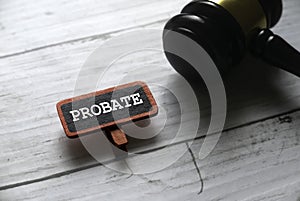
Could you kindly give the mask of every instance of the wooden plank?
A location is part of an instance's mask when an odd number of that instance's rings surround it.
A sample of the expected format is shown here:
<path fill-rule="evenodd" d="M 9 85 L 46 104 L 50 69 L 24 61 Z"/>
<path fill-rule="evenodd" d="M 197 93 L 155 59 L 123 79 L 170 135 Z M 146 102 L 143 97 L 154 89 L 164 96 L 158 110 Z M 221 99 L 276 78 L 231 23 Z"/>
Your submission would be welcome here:
<path fill-rule="evenodd" d="M 159 172 L 142 175 L 131 175 L 121 174 L 101 166 L 92 168 L 71 174 L 31 184 L 10 189 L 0 192 L 0 197 L 5 200 L 80 200 L 84 199 L 93 200 L 154 200 L 250 200 L 297 200 L 299 193 L 300 176 L 299 172 L 300 158 L 300 139 L 299 135 L 300 125 L 300 111 L 292 114 L 272 119 L 224 133 L 214 151 L 205 159 L 201 161 L 197 160 L 198 151 L 202 143 L 202 139 L 195 141 L 192 147 L 192 155 L 186 154 L 170 167 Z M 150 153 L 158 161 L 165 161 L 168 152 L 178 156 L 186 143 L 171 146 L 169 150 L 160 150 Z M 136 170 L 146 169 L 145 157 L 138 156 L 127 159 L 127 164 L 136 161 Z M 197 163 L 203 180 L 203 192 L 198 194 L 201 184 L 194 161 Z"/>
<path fill-rule="evenodd" d="M 118 0 L 113 2 L 88 0 L 65 1 L 61 0 L 57 1 L 33 1 L 19 0 L 17 1 L 6 1 L 2 2 L 0 10 L 0 16 L 1 20 L 0 27 L 0 35 L 3 44 L 0 48 L 0 57 L 23 53 L 29 51 L 36 51 L 42 48 L 61 44 L 67 41 L 71 42 L 82 39 L 89 40 L 107 34 L 159 21 L 165 21 L 171 16 L 179 13 L 182 8 L 189 0 L 172 0 L 158 1 L 134 0 L 130 1 L 124 0 Z M 297 9 L 298 3 L 296 0 L 284 0 L 284 16 L 279 25 L 275 30 L 282 35 L 299 48 L 298 30 L 299 22 L 299 13 Z"/>
<path fill-rule="evenodd" d="M 162 20 L 165 21 L 171 16 L 178 13 L 185 4 L 190 1 L 184 0 L 172 0 L 158 1 L 134 0 L 130 1 L 124 0 L 118 0 L 113 2 L 105 1 L 84 0 L 68 1 L 33 1 L 20 0 L 16 1 L 8 1 L 2 2 L 0 10 L 0 16 L 1 20 L 0 27 L 0 35 L 3 44 L 0 48 L 0 57 L 23 53 L 29 51 L 36 51 L 41 48 L 54 45 L 58 45 L 67 41 L 75 41 L 81 38 L 90 39 L 106 34 L 134 27 L 140 26 Z M 276 28 L 278 32 L 288 38 L 290 42 L 300 47 L 298 38 L 299 32 L 297 28 L 299 25 L 299 13 L 297 10 L 297 0 L 284 0 L 285 12 L 284 18 L 281 20 L 280 27 Z M 285 30 L 287 30 L 294 30 L 291 32 Z"/>
<path fill-rule="evenodd" d="M 78 140 L 72 141 L 64 137 L 55 109 L 55 104 L 60 100 L 73 96 L 73 91 L 80 68 L 90 53 L 107 39 L 107 36 L 96 40 L 70 43 L 43 49 L 37 51 L 0 60 L 0 65 L 8 67 L 1 69 L 0 75 L 1 79 L 0 84 L 1 103 L 0 107 L 1 115 L 0 135 L 2 139 L 0 143 L 2 151 L 0 155 L 0 186 L 6 186 L 42 178 L 54 174 L 84 167 L 95 163 Z M 227 77 L 227 90 L 229 101 L 229 110 L 226 129 L 238 126 L 296 109 L 300 107 L 300 84 L 297 78 L 287 73 L 275 70 L 249 58 L 250 62 L 245 59 L 244 63 Z M 189 132 L 172 142 L 175 136 L 178 122 L 176 118 L 178 111 L 172 96 L 168 95 L 164 89 L 153 89 L 153 93 L 156 99 L 161 100 L 164 107 L 169 109 L 171 117 L 166 126 L 165 130 L 160 135 L 148 140 L 137 140 L 130 144 L 129 151 L 145 151 L 193 138 L 193 133 Z M 130 58 L 125 58 L 118 63 L 111 73 L 119 69 L 128 70 L 138 66 L 144 66 L 156 64 L 167 66 L 166 61 L 158 60 L 160 53 L 142 52 Z M 170 79 L 165 85 L 180 89 L 182 85 L 178 81 L 178 76 L 170 67 L 150 75 L 148 67 L 132 75 L 147 75 L 148 79 L 164 81 L 169 75 Z M 198 133 L 198 137 L 204 134 L 210 119 L 209 110 L 209 102 L 204 95 L 200 97 L 201 103 L 201 128 Z M 149 44 L 150 46 L 159 41 L 153 41 L 151 36 L 139 37 L 137 34 L 136 39 L 137 44 Z M 85 76 L 90 80 L 98 78 L 97 69 L 90 69 Z M 107 87 L 112 86 L 113 81 L 117 79 L 115 75 L 107 77 Z M 125 40 L 113 48 L 118 49 L 132 41 Z M 183 124 L 188 127 L 191 122 L 188 121 Z M 90 92 L 87 88 L 84 93 Z M 155 26 L 161 26 L 160 22 Z"/>
<path fill-rule="evenodd" d="M 90 200 L 96 199 L 99 200 L 133 200 L 148 199 L 163 198 L 158 194 L 168 195 L 169 198 L 178 198 L 178 194 L 172 194 L 173 189 L 178 189 L 179 197 L 183 198 L 192 192 L 199 190 L 199 180 L 191 155 L 187 151 L 184 156 L 169 168 L 165 169 L 163 172 L 159 172 L 143 175 L 138 175 L 122 174 L 101 166 L 89 169 L 65 176 L 8 190 L 6 191 L 0 191 L 0 196 L 1 200 L 42 200 L 83 200 L 81 199 Z M 181 154 L 180 150 L 187 148 L 184 142 L 183 144 L 174 146 L 166 150 L 153 152 L 148 155 L 151 158 L 159 158 L 163 161 L 169 157 L 169 153 L 176 155 Z M 135 168 L 142 170 L 146 168 L 145 163 L 148 157 L 142 156 L 138 156 L 134 158 L 127 159 L 126 163 L 130 164 L 135 161 Z M 127 167 L 125 161 L 113 165 L 121 167 L 130 172 Z M 44 190 L 34 189 L 37 186 Z"/>
<path fill-rule="evenodd" d="M 16 1 L 1 1 L 0 16 L 1 21 L 0 26 L 0 36 L 2 43 L 0 50 L 0 57 L 22 53 L 28 51 L 38 50 L 43 47 L 63 43 L 67 41 L 72 41 L 84 38 L 89 40 L 105 34 L 109 34 L 115 32 L 167 19 L 171 15 L 177 13 L 189 1 L 183 0 L 167 0 L 163 1 L 155 0 L 132 0 L 130 1 L 126 0 L 106 1 L 84 0 L 67 1 L 61 0 L 57 1 L 45 0 L 47 1 L 21 0 Z"/>
<path fill-rule="evenodd" d="M 283 0 L 283 13 L 281 18 L 279 22 L 273 29 L 275 33 L 277 33 L 293 45 L 299 50 L 300 50 L 300 46 L 299 44 L 300 40 L 298 36 L 300 31 L 298 27 L 299 27 L 299 20 L 300 16 L 299 9 L 300 4 L 299 1 L 293 0 Z"/>
<path fill-rule="evenodd" d="M 76 169 L 95 164 L 94 159 L 87 153 L 79 140 L 70 140 L 65 137 L 55 110 L 55 104 L 60 100 L 73 96 L 73 90 L 77 78 L 73 76 L 78 73 L 83 62 L 91 51 L 95 49 L 104 39 L 92 41 L 83 44 L 79 43 L 60 46 L 50 48 L 24 55 L 4 59 L 0 60 L 2 66 L 12 66 L 1 71 L 1 91 L 3 103 L 1 106 L 1 124 L 0 135 L 3 139 L 1 142 L 0 176 L 1 186 L 12 185 L 16 183 L 25 182 L 44 177 L 61 172 Z M 148 143 L 147 147 L 156 148 L 150 144 L 156 144 L 154 139 L 151 143 L 145 142 L 137 146 L 142 150 L 147 150 L 142 146 Z M 152 77 L 159 79 L 170 72 L 160 72 L 160 78 L 157 74 Z M 92 72 L 92 74 L 88 75 L 90 79 L 98 73 Z M 17 117 L 19 113 L 27 114 L 21 118 Z M 159 96 L 163 96 L 162 91 L 158 91 Z M 128 66 L 129 59 L 124 66 Z M 170 101 L 167 96 L 165 100 Z M 169 126 L 173 125 L 171 120 Z M 111 86 L 109 82 L 106 85 Z M 172 105 L 169 101 L 168 105 Z M 164 138 L 168 137 L 163 135 Z"/>
<path fill-rule="evenodd" d="M 299 200 L 299 195 L 300 173 L 299 167 L 300 163 L 300 157 L 299 153 L 300 149 L 300 112 L 287 115 L 246 127 L 237 129 L 223 134 L 216 148 L 210 156 L 204 160 L 197 161 L 203 177 L 204 183 L 204 190 L 200 197 L 204 200 L 295 200 Z M 192 146 L 193 153 L 197 159 L 201 141 L 199 141 Z"/>

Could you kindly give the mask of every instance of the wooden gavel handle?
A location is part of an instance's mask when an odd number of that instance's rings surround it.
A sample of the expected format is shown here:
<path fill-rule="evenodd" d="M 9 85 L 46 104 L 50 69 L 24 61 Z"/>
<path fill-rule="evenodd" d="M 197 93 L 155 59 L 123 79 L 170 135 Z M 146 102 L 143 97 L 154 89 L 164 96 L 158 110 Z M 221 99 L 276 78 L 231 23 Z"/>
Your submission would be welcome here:
<path fill-rule="evenodd" d="M 271 31 L 267 29 L 261 29 L 263 30 L 258 30 L 253 34 L 252 38 L 249 43 L 250 49 L 252 53 L 262 59 L 266 62 L 289 72 L 299 77 L 300 77 L 300 53 L 280 36 L 276 35 Z"/>

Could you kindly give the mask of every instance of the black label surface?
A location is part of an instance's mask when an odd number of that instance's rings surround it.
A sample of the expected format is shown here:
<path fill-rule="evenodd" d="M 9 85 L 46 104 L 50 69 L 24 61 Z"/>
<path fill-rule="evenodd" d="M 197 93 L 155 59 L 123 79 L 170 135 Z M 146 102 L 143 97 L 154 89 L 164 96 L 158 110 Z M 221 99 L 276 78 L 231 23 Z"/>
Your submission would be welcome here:
<path fill-rule="evenodd" d="M 67 135 L 83 132 L 83 133 L 94 130 L 97 128 L 103 128 L 114 125 L 117 123 L 124 123 L 151 115 L 153 111 L 156 113 L 157 108 L 153 108 L 153 102 L 156 104 L 147 86 L 139 84 L 134 85 L 129 85 L 125 87 L 101 91 L 91 94 L 84 95 L 73 99 L 69 99 L 58 103 L 58 111 L 60 115 L 61 120 Z"/>

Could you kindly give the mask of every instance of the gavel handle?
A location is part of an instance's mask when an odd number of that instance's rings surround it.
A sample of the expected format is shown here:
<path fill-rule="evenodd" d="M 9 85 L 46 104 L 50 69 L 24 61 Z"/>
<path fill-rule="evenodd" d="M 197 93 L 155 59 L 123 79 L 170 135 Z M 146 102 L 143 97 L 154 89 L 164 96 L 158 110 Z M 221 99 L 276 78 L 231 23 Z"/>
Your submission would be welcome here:
<path fill-rule="evenodd" d="M 255 55 L 259 57 L 268 63 L 275 66 L 285 70 L 299 77 L 300 77 L 300 53 L 280 36 L 276 35 L 270 30 L 266 29 L 256 30 L 251 39 L 249 43 L 250 51 Z"/>

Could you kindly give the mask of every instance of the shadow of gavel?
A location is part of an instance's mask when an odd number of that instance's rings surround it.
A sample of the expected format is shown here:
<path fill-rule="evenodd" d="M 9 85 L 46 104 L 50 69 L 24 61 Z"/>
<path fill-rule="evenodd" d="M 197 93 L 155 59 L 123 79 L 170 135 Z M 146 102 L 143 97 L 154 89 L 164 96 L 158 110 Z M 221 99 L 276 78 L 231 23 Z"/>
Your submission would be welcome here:
<path fill-rule="evenodd" d="M 271 31 L 270 28 L 274 27 L 281 18 L 282 10 L 282 0 L 277 0 L 195 0 L 185 6 L 180 14 L 170 19 L 165 26 L 163 36 L 163 41 L 166 57 L 174 68 L 187 79 L 194 79 L 191 77 L 196 76 L 191 66 L 178 55 L 173 54 L 167 51 L 170 47 L 179 49 L 186 52 L 192 51 L 188 46 L 184 46 L 178 42 L 178 38 L 173 38 L 171 32 L 175 32 L 180 34 L 193 40 L 205 50 L 214 62 L 221 74 L 223 74 L 233 67 L 240 63 L 247 51 L 249 51 L 258 58 L 269 64 L 280 68 L 300 77 L 300 53 L 282 38 Z"/>

